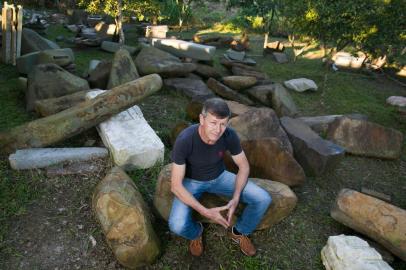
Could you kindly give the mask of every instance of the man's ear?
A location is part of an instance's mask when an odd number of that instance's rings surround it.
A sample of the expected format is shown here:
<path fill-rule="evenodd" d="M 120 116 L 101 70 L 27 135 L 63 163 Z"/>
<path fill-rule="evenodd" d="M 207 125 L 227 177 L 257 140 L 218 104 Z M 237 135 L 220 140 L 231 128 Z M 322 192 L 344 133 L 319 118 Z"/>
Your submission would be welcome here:
<path fill-rule="evenodd" d="M 204 119 L 204 118 L 203 114 L 199 114 L 199 121 L 200 125 L 203 125 Z"/>

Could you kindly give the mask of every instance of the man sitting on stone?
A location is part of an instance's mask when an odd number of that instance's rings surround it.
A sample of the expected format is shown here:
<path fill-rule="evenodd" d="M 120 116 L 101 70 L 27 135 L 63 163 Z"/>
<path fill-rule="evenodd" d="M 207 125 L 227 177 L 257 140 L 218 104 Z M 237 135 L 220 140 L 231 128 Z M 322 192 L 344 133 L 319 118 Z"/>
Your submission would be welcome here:
<path fill-rule="evenodd" d="M 261 220 L 272 200 L 268 192 L 246 179 L 249 174 L 249 165 L 246 157 L 241 147 L 239 139 L 235 131 L 227 126 L 230 115 L 230 111 L 225 101 L 219 98 L 211 98 L 205 102 L 200 117 L 200 124 L 193 125 L 182 131 L 177 138 L 172 154 L 173 165 L 171 175 L 171 190 L 175 195 L 169 219 L 169 228 L 174 233 L 190 240 L 189 249 L 192 255 L 199 256 L 203 253 L 203 247 L 202 238 L 203 228 L 202 224 L 193 220 L 191 215 L 193 209 L 203 216 L 226 228 L 230 228 L 233 215 L 240 200 L 246 204 L 244 211 L 228 234 L 232 240 L 239 244 L 241 251 L 248 256 L 255 256 L 256 250 L 248 237 L 254 230 Z M 227 196 L 231 198 L 227 204 L 221 207 L 207 208 L 201 204 L 198 200 L 204 192 Z M 226 170 L 223 159 L 225 151 L 229 151 L 233 160 L 238 167 L 237 175 Z M 226 218 L 222 215 L 221 211 L 227 211 Z"/>

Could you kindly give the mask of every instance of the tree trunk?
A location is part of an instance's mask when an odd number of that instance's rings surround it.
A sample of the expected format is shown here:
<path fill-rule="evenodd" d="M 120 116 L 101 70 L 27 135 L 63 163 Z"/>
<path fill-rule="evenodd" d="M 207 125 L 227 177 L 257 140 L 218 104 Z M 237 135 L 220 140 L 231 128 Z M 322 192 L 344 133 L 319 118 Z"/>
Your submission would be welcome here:
<path fill-rule="evenodd" d="M 116 18 L 116 22 L 117 30 L 119 37 L 119 44 L 123 45 L 125 42 L 125 38 L 122 26 L 122 0 L 118 0 L 117 4 L 118 8 L 118 14 Z"/>
<path fill-rule="evenodd" d="M 14 128 L 8 131 L 0 133 L 0 152 L 10 153 L 18 149 L 36 147 L 44 147 L 66 139 L 82 132 L 106 120 L 112 116 L 122 111 L 127 109 L 144 98 L 160 90 L 162 86 L 162 80 L 160 76 L 156 74 L 152 74 L 116 87 L 90 101 L 86 101 L 68 109 L 48 117 L 41 118 Z"/>

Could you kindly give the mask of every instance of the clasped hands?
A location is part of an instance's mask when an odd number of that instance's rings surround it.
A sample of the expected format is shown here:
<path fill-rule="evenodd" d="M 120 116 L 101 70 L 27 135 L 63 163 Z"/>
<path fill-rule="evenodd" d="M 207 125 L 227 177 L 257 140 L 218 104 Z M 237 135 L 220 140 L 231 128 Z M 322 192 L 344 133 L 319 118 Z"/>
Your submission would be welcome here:
<path fill-rule="evenodd" d="M 231 224 L 232 218 L 235 211 L 238 205 L 239 199 L 232 198 L 227 204 L 227 205 L 207 209 L 202 215 L 212 220 L 216 223 L 221 225 L 226 228 L 228 228 Z M 227 219 L 220 213 L 226 210 L 228 210 L 227 213 Z"/>

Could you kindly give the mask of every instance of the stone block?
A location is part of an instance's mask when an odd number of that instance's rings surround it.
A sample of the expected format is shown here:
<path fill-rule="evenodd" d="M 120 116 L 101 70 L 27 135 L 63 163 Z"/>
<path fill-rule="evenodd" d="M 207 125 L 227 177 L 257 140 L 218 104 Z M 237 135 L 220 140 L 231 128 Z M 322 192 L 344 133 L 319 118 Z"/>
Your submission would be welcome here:
<path fill-rule="evenodd" d="M 181 40 L 167 39 L 152 39 L 151 44 L 155 47 L 168 52 L 179 57 L 185 57 L 194 59 L 198 60 L 211 61 L 213 58 L 217 47 L 198 44 Z"/>

